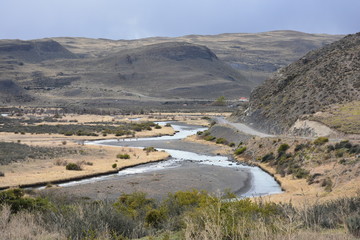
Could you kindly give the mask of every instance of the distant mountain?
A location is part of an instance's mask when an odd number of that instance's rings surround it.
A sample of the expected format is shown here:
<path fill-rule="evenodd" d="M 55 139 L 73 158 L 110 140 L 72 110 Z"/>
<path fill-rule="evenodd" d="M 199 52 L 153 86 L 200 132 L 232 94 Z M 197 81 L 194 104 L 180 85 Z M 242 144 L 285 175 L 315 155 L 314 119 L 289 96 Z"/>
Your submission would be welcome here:
<path fill-rule="evenodd" d="M 100 39 L 78 38 L 52 38 L 80 57 L 103 57 L 117 51 L 165 42 L 186 42 L 205 46 L 215 53 L 219 59 L 223 61 L 239 71 L 251 81 L 256 84 L 260 84 L 274 72 L 281 68 L 297 60 L 308 52 L 340 39 L 345 36 L 341 35 L 311 34 L 294 31 L 271 31 L 273 32 L 253 33 L 231 33 L 215 35 L 190 35 L 176 38 L 158 37 L 133 40 L 118 40 Z"/>
<path fill-rule="evenodd" d="M 282 133 L 287 130 L 294 124 L 296 120 L 305 115 L 310 115 L 323 110 L 329 106 L 335 104 L 341 104 L 360 100 L 360 33 L 349 35 L 342 39 L 320 49 L 312 51 L 307 54 L 299 60 L 282 69 L 254 90 L 251 95 L 249 108 L 246 113 L 245 120 L 258 128 L 263 129 L 272 133 Z"/>
<path fill-rule="evenodd" d="M 118 40 L 75 38 L 58 38 L 27 41 L 15 40 L 0 40 L 0 81 L 11 81 L 17 90 L 7 92 L 6 102 L 12 104 L 23 103 L 37 105 L 61 106 L 75 104 L 79 106 L 89 105 L 93 107 L 99 105 L 116 108 L 120 106 L 115 102 L 121 100 L 147 103 L 154 102 L 161 103 L 171 101 L 179 101 L 196 100 L 210 102 L 220 96 L 224 96 L 228 99 L 237 99 L 244 96 L 249 96 L 251 90 L 273 72 L 279 68 L 302 56 L 306 51 L 317 48 L 340 38 L 340 36 L 308 34 L 290 31 L 277 31 L 257 34 L 224 34 L 212 36 L 202 36 L 194 35 L 175 38 L 151 38 L 135 40 Z"/>
<path fill-rule="evenodd" d="M 125 90 L 139 96 L 145 95 L 150 97 L 167 98 L 213 99 L 223 95 L 229 98 L 236 98 L 239 96 L 249 96 L 254 84 L 248 80 L 238 72 L 222 61 L 207 47 L 198 45 L 181 42 L 168 42 L 120 51 L 101 58 L 94 58 L 77 62 L 73 64 L 73 70 L 80 69 L 88 69 L 84 72 L 78 74 L 82 79 L 86 79 L 87 84 L 93 85 L 100 84 L 104 87 L 117 91 Z M 62 64 L 68 65 L 68 62 L 57 63 L 58 66 Z"/>
<path fill-rule="evenodd" d="M 42 40 L 27 41 L 15 40 L 0 40 L 0 60 L 4 61 L 8 60 L 9 61 L 16 59 L 16 60 L 21 61 L 32 63 L 37 63 L 45 60 L 60 59 L 73 59 L 78 57 L 69 51 L 56 41 L 49 39 L 44 39 Z"/>

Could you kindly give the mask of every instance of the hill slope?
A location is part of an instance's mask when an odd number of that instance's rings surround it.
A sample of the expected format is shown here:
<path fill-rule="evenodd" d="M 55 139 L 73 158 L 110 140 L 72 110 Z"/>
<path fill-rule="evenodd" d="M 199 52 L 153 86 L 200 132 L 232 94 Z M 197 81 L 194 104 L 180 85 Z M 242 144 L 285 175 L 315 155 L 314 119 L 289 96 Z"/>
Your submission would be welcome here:
<path fill-rule="evenodd" d="M 318 50 L 312 51 L 296 62 L 282 69 L 252 92 L 251 97 L 250 106 L 246 114 L 245 120 L 252 123 L 259 128 L 274 133 L 281 133 L 289 129 L 292 124 L 300 117 L 304 115 L 313 114 L 333 104 L 340 104 L 348 102 L 360 100 L 360 33 L 349 35 L 342 39 Z"/>
<path fill-rule="evenodd" d="M 136 48 L 148 45 L 167 42 L 186 42 L 206 46 L 218 56 L 218 58 L 230 65 L 234 68 L 241 71 L 248 79 L 257 84 L 262 82 L 278 69 L 287 65 L 297 60 L 308 52 L 340 39 L 344 36 L 340 35 L 310 34 L 294 31 L 271 31 L 273 32 L 253 33 L 233 33 L 214 35 L 190 35 L 176 38 L 158 37 L 133 40 L 118 40 L 100 39 L 78 38 L 53 38 L 65 47 L 79 56 L 87 58 L 90 57 L 103 57 L 114 52 L 131 48 Z"/>
<path fill-rule="evenodd" d="M 30 103 L 22 97 L 9 97 L 12 93 L 21 91 L 21 96 L 28 96 L 33 105 L 61 106 L 70 104 L 94 106 L 119 107 L 118 101 L 136 101 L 128 104 L 155 102 L 160 105 L 169 101 L 176 102 L 179 106 L 186 105 L 186 101 L 196 99 L 207 105 L 216 98 L 223 95 L 228 99 L 236 99 L 242 96 L 248 96 L 253 88 L 266 77 L 278 68 L 301 56 L 305 51 L 313 49 L 338 39 L 340 36 L 306 34 L 292 31 L 277 31 L 257 34 L 224 34 L 212 36 L 202 36 L 194 35 L 175 38 L 151 38 L 135 40 L 118 40 L 75 38 L 59 38 L 28 41 L 12 40 L 0 40 L 0 80 L 6 81 L 10 80 L 18 87 L 18 91 L 10 91 L 5 98 L 12 103 Z"/>
<path fill-rule="evenodd" d="M 0 40 L 0 60 L 15 59 L 19 61 L 23 61 L 31 63 L 37 63 L 45 60 L 56 59 L 70 59 L 77 58 L 77 56 L 68 50 L 56 41 L 49 39 L 44 39 L 40 40 L 27 41 L 15 40 Z"/>
<path fill-rule="evenodd" d="M 162 101 L 169 99 L 206 99 L 213 100 L 222 95 L 229 97 L 249 96 L 250 92 L 254 85 L 237 71 L 218 59 L 216 55 L 206 47 L 198 45 L 180 42 L 163 43 L 122 50 L 109 54 L 104 57 L 94 57 L 82 59 L 77 58 L 71 59 L 60 59 L 64 55 L 59 54 L 59 59 L 49 59 L 37 63 L 38 53 L 33 51 L 23 53 L 22 49 L 15 51 L 13 61 L 4 66 L 12 66 L 0 75 L 0 79 L 14 79 L 14 83 L 26 90 L 27 93 L 42 102 L 58 103 L 62 104 L 72 102 L 86 102 L 87 99 L 100 101 L 106 99 L 110 100 L 125 99 L 147 101 L 151 100 Z M 29 59 L 32 52 L 34 61 L 20 62 L 18 61 Z"/>

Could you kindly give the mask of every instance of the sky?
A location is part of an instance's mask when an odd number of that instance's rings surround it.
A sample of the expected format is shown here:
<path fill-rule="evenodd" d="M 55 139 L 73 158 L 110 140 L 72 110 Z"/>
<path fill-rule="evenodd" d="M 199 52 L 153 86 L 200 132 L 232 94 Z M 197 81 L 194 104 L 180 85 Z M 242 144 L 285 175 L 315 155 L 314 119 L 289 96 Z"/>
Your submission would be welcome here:
<path fill-rule="evenodd" d="M 277 30 L 293 30 L 311 33 L 344 34 L 360 32 L 360 0 L 214 0 L 78 0 L 0 0 L 0 39 L 21 39 L 25 40 L 49 37 L 80 37 L 118 39 L 134 39 L 158 36 L 164 36 L 173 37 L 193 34 L 210 35 L 225 33 L 253 33 Z"/>

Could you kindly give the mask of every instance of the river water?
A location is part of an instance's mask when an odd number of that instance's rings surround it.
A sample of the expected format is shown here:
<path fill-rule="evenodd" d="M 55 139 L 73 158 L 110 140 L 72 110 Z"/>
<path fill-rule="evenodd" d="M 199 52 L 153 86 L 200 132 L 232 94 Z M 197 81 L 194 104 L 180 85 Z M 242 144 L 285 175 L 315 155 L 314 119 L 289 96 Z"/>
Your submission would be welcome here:
<path fill-rule="evenodd" d="M 251 185 L 246 192 L 240 192 L 239 197 L 261 196 L 278 193 L 282 192 L 281 188 L 274 178 L 267 173 L 256 167 L 244 165 L 234 161 L 228 157 L 216 155 L 212 153 L 214 149 L 209 146 L 203 145 L 199 149 L 199 144 L 195 144 L 191 142 L 182 141 L 182 139 L 195 134 L 199 131 L 203 131 L 207 129 L 203 127 L 184 124 L 185 123 L 170 122 L 176 133 L 174 136 L 167 136 L 144 138 L 118 139 L 108 140 L 90 141 L 84 144 L 88 144 L 135 147 L 142 148 L 152 146 L 159 150 L 163 150 L 169 153 L 172 157 L 168 160 L 155 163 L 150 163 L 121 170 L 116 174 L 92 178 L 60 184 L 63 187 L 68 187 L 105 181 L 113 181 L 117 179 L 122 179 L 133 176 L 140 176 L 145 174 L 168 171 L 175 168 L 180 168 L 184 166 L 194 165 L 195 166 L 204 165 L 223 168 L 231 168 L 239 174 L 244 174 L 244 171 L 251 174 Z M 159 122 L 160 125 L 164 125 L 169 122 Z"/>

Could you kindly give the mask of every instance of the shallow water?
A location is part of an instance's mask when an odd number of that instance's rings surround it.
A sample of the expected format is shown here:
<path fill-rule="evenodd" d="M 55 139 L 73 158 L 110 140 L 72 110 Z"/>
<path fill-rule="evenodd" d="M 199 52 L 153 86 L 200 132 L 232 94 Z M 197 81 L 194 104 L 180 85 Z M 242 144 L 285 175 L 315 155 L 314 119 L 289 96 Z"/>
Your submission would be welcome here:
<path fill-rule="evenodd" d="M 171 158 L 168 160 L 155 163 L 150 163 L 121 170 L 116 174 L 106 175 L 108 176 L 95 177 L 87 179 L 60 184 L 60 186 L 65 187 L 102 181 L 112 180 L 118 177 L 126 177 L 127 175 L 140 174 L 179 167 L 181 167 L 184 163 L 189 164 L 204 164 L 228 168 L 239 169 L 246 169 L 250 172 L 252 177 L 251 182 L 251 187 L 249 191 L 239 196 L 240 197 L 260 196 L 282 192 L 281 188 L 272 176 L 257 167 L 243 165 L 237 162 L 232 161 L 226 156 L 203 154 L 175 149 L 159 148 L 156 146 L 159 145 L 164 146 L 164 140 L 167 143 L 172 143 L 180 140 L 195 134 L 199 131 L 203 131 L 207 129 L 203 127 L 170 122 L 177 133 L 172 136 L 166 136 L 146 138 L 138 138 L 119 140 L 103 140 L 87 142 L 84 144 L 108 145 L 123 146 L 146 147 L 150 145 L 160 150 L 164 150 L 170 154 Z M 160 122 L 159 125 L 164 125 L 168 122 Z"/>

